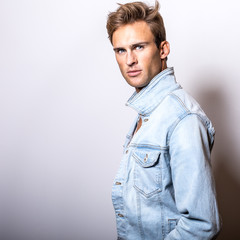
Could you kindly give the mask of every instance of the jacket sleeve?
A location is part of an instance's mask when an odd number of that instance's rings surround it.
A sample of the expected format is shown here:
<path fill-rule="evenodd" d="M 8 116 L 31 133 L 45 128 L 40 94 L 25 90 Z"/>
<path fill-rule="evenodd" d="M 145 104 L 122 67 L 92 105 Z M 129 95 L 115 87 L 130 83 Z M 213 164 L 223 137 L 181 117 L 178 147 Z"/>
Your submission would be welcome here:
<path fill-rule="evenodd" d="M 214 239 L 220 229 L 220 223 L 216 199 L 214 179 L 212 174 L 210 160 L 210 153 L 213 141 L 213 136 L 209 130 L 206 123 L 197 114 L 189 114 L 179 122 L 173 131 L 169 141 L 170 161 L 171 171 L 174 190 L 174 195 L 177 208 L 181 216 L 177 223 L 176 227 L 165 237 L 165 240 L 201 240 Z"/>

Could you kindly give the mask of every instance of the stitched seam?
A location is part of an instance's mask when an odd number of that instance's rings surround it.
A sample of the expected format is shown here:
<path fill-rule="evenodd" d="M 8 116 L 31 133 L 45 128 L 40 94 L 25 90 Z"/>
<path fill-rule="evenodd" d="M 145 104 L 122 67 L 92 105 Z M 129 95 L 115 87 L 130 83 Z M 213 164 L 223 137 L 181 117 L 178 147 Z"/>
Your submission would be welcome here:
<path fill-rule="evenodd" d="M 132 143 L 128 146 L 130 147 L 137 148 L 148 148 L 152 149 L 159 150 L 167 151 L 169 147 L 167 145 L 166 147 L 153 145 L 149 144 L 140 144 Z"/>
<path fill-rule="evenodd" d="M 147 113 L 142 116 L 150 115 L 154 110 L 158 108 L 160 104 L 162 104 L 163 101 L 170 95 L 175 91 L 181 89 L 181 86 L 178 86 L 180 87 L 174 90 L 173 91 L 173 92 L 168 93 L 164 96 L 163 97 L 159 103 L 150 111 L 146 111 L 146 112 Z"/>
<path fill-rule="evenodd" d="M 137 193 L 137 202 L 138 216 L 137 215 L 138 220 L 138 224 L 140 232 L 141 239 L 144 239 L 144 235 L 142 223 L 141 214 L 141 204 L 140 197 Z"/>
<path fill-rule="evenodd" d="M 175 98 L 176 98 L 176 99 L 188 113 L 189 111 L 189 110 L 183 102 L 175 93 L 172 92 L 168 94 L 171 95 Z"/>
<path fill-rule="evenodd" d="M 140 193 L 147 198 L 149 198 L 153 196 L 157 193 L 162 191 L 161 188 L 157 188 L 157 189 L 149 193 L 145 193 L 144 191 L 139 188 L 134 184 L 134 186 L 133 187 Z"/>
<path fill-rule="evenodd" d="M 172 128 L 171 133 L 169 135 L 168 146 L 169 148 L 169 144 L 171 140 L 171 137 L 174 131 L 180 122 L 188 116 L 191 116 L 196 115 L 201 121 L 204 125 L 206 127 L 207 127 L 206 124 L 206 123 L 202 117 L 197 113 L 192 112 L 188 112 L 188 113 L 181 115 Z"/>

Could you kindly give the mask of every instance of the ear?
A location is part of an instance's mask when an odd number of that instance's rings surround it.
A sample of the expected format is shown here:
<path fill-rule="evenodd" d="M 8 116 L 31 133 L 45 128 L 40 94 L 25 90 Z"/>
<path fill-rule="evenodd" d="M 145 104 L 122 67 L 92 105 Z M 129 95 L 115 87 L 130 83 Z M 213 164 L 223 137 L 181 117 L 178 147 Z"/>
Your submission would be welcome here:
<path fill-rule="evenodd" d="M 170 50 L 170 46 L 169 42 L 165 41 L 161 42 L 159 50 L 160 50 L 160 55 L 161 59 L 163 59 L 167 58 L 168 54 L 169 56 Z"/>

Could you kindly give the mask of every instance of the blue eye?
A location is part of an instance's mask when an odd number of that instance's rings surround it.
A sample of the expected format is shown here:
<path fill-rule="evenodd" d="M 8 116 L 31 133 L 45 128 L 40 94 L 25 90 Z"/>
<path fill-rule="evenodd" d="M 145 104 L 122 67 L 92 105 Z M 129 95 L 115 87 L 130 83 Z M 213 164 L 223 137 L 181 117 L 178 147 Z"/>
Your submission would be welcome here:
<path fill-rule="evenodd" d="M 143 47 L 142 45 L 139 45 L 135 47 L 136 50 L 140 50 L 144 48 Z"/>
<path fill-rule="evenodd" d="M 125 52 L 125 50 L 123 49 L 118 49 L 117 52 L 119 54 L 121 54 Z"/>

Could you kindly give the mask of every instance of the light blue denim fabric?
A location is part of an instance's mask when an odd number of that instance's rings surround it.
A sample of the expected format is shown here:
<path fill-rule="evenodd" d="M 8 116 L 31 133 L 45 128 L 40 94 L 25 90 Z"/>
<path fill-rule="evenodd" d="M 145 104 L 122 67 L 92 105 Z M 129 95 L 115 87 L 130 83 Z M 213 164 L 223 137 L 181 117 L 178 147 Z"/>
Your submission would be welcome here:
<path fill-rule="evenodd" d="M 152 79 L 150 83 L 138 93 L 134 93 L 126 104 L 138 112 L 138 117 L 134 122 L 126 138 L 123 157 L 112 188 L 112 199 L 116 215 L 118 239 L 133 240 L 201 240 L 212 239 L 219 232 L 220 224 L 215 194 L 215 185 L 211 170 L 210 155 L 214 140 L 214 129 L 211 123 L 197 102 L 183 90 L 175 80 L 173 68 L 167 68 Z M 142 126 L 134 136 L 133 135 L 138 118 L 142 116 Z"/>

